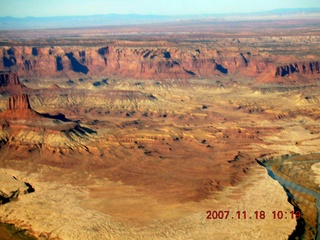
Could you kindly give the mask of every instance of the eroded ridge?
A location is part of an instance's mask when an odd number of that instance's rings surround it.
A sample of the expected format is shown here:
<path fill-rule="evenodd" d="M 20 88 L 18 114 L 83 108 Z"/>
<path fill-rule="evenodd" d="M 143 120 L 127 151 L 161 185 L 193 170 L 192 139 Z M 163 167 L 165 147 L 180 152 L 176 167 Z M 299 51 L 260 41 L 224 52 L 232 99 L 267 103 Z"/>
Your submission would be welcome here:
<path fill-rule="evenodd" d="M 212 239 L 212 235 L 220 239 L 288 239 L 297 225 L 295 214 L 290 214 L 302 202 L 299 198 L 289 204 L 285 190 L 268 176 L 266 170 L 257 165 L 255 157 L 264 155 L 305 154 L 319 151 L 320 142 L 319 113 L 319 32 L 313 28 L 301 29 L 307 25 L 292 26 L 292 22 L 283 22 L 279 29 L 266 33 L 259 30 L 241 34 L 227 29 L 224 36 L 220 31 L 214 38 L 213 33 L 160 35 L 151 41 L 151 35 L 122 35 L 105 40 L 101 37 L 91 38 L 80 35 L 58 39 L 24 39 L 8 44 L 2 42 L 0 54 L 0 69 L 14 72 L 1 72 L 0 99 L 1 120 L 0 143 L 0 166 L 4 172 L 30 183 L 36 190 L 33 194 L 23 195 L 17 202 L 13 201 L 0 208 L 1 220 L 31 229 L 36 237 L 46 232 L 48 237 L 67 239 L 96 238 L 121 239 L 182 239 Z M 299 172 L 296 165 L 280 168 L 295 181 Z M 208 212 L 230 212 L 230 218 L 207 219 Z M 303 220 L 311 224 L 315 213 L 303 212 Z M 313 226 L 305 229 L 304 236 L 314 236 Z M 71 29 L 69 34 L 79 33 L 84 29 Z M 281 220 L 276 213 L 287 213 Z M 255 27 L 264 25 L 270 22 L 258 22 Z M 47 36 L 54 32 L 39 31 Z M 94 29 L 94 35 L 104 30 Z M 65 30 L 55 30 L 58 35 Z"/>

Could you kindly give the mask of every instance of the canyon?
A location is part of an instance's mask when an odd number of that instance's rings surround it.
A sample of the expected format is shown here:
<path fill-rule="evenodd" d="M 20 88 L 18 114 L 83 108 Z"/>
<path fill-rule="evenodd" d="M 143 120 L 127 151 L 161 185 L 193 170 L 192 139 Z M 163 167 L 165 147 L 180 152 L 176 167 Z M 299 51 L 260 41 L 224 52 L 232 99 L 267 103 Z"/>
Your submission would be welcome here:
<path fill-rule="evenodd" d="M 69 78 L 71 86 L 73 79 L 113 76 L 122 78 L 147 79 L 160 81 L 164 79 L 206 79 L 214 77 L 221 77 L 238 75 L 244 77 L 253 77 L 275 82 L 283 81 L 282 77 L 289 76 L 295 79 L 310 79 L 319 73 L 319 65 L 318 56 L 312 53 L 302 56 L 296 56 L 294 46 L 289 46 L 285 53 L 277 52 L 274 56 L 272 48 L 261 49 L 259 45 L 270 40 L 266 39 L 250 39 L 240 44 L 240 40 L 230 39 L 220 39 L 204 44 L 185 43 L 182 48 L 175 43 L 154 42 L 152 47 L 138 46 L 142 43 L 123 41 L 99 47 L 69 46 L 33 47 L 25 46 L 3 47 L 0 53 L 0 64 L 3 69 L 12 70 L 18 73 L 20 77 L 28 79 L 50 78 Z M 319 37 L 306 37 L 300 39 L 317 53 Z M 280 44 L 289 45 L 295 38 L 274 37 L 272 41 Z M 252 53 L 250 48 L 253 43 L 257 48 Z"/>
<path fill-rule="evenodd" d="M 257 163 L 257 159 L 275 159 L 290 155 L 303 155 L 319 152 L 320 141 L 319 112 L 320 32 L 314 28 L 318 20 L 281 21 L 279 27 L 274 27 L 270 21 L 255 21 L 248 27 L 245 22 L 233 23 L 245 28 L 231 27 L 231 23 L 199 24 L 191 23 L 188 32 L 185 26 L 164 24 L 167 30 L 161 33 L 159 25 L 151 27 L 113 29 L 105 28 L 37 30 L 34 34 L 43 38 L 33 37 L 30 31 L 8 31 L 6 37 L 0 31 L 0 176 L 12 176 L 32 186 L 33 191 L 5 204 L 0 206 L 0 221 L 13 224 L 39 239 L 270 239 L 311 239 L 317 235 L 313 226 L 316 217 L 310 213 L 300 199 L 290 198 L 278 182 L 270 178 L 266 169 Z M 289 173 L 312 186 L 317 184 L 318 175 L 313 173 L 315 166 L 305 165 L 305 169 L 285 170 L 283 174 Z M 295 218 L 274 219 L 273 211 L 291 212 L 298 209 L 307 223 L 303 225 Z M 229 218 L 208 218 L 208 212 L 229 212 Z M 176 33 L 167 33 L 173 29 L 181 29 Z M 306 181 L 304 171 L 309 173 Z M 215 31 L 208 31 L 210 25 Z M 261 30 L 264 25 L 268 32 Z M 52 33 L 56 38 L 47 37 Z"/>

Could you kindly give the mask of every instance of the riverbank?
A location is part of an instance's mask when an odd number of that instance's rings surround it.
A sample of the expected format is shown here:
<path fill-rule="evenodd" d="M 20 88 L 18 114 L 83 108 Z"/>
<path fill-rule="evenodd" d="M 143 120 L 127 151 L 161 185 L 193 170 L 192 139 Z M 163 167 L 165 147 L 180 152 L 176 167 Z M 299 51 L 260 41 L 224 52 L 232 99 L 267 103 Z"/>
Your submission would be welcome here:
<path fill-rule="evenodd" d="M 314 190 L 318 189 L 316 182 L 316 176 L 309 174 L 312 170 L 312 166 L 320 159 L 320 154 L 311 154 L 308 155 L 284 156 L 280 158 L 261 159 L 257 161 L 268 170 L 268 175 L 273 179 L 278 181 L 283 187 L 287 194 L 289 202 L 294 206 L 295 210 L 300 212 L 302 216 L 297 219 L 297 225 L 295 230 L 291 237 L 293 239 L 297 238 L 307 240 L 319 239 L 320 227 L 320 216 L 319 212 L 320 208 L 320 193 Z"/>

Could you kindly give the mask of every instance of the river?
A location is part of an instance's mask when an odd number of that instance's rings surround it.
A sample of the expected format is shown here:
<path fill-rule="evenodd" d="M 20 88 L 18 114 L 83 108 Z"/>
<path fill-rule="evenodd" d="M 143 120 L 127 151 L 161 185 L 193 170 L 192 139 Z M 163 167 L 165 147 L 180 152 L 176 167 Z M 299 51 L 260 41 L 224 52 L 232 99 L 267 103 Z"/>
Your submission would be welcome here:
<path fill-rule="evenodd" d="M 317 235 L 316 239 L 319 240 L 320 240 L 320 215 L 320 195 L 319 193 L 304 187 L 300 185 L 293 182 L 287 180 L 278 175 L 271 170 L 272 166 L 265 166 L 268 172 L 268 175 L 275 180 L 276 180 L 286 189 L 291 189 L 298 192 L 302 193 L 307 194 L 314 197 L 316 201 L 315 207 L 316 206 L 318 212 L 317 223 Z M 291 195 L 287 190 L 288 197 L 293 198 L 297 197 L 295 196 Z"/>

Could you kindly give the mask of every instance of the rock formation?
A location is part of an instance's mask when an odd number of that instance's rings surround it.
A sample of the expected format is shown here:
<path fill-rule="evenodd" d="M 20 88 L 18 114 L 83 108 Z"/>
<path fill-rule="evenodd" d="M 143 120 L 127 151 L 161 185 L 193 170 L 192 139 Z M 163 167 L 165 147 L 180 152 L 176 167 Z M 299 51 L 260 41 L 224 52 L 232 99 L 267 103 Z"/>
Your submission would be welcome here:
<path fill-rule="evenodd" d="M 27 94 L 19 94 L 21 95 L 17 95 L 10 97 L 9 96 L 8 105 L 7 109 L 11 111 L 27 110 L 29 109 L 31 110 L 29 99 Z"/>
<path fill-rule="evenodd" d="M 3 112 L 0 115 L 2 117 L 5 119 L 18 118 L 18 119 L 35 118 L 39 118 L 40 116 L 38 113 L 31 108 L 28 95 L 26 94 L 17 94 L 19 95 L 14 95 L 9 97 L 7 105 L 7 109 Z"/>
<path fill-rule="evenodd" d="M 18 220 L 33 227 L 38 231 L 48 231 L 54 237 L 77 239 L 82 238 L 105 239 L 141 238 L 154 239 L 158 236 L 171 239 L 179 238 L 179 232 L 189 239 L 223 238 L 232 239 L 286 239 L 296 226 L 296 219 L 284 218 L 275 225 L 275 219 L 270 213 L 275 210 L 290 213 L 294 208 L 287 201 L 286 193 L 281 186 L 269 177 L 266 170 L 256 165 L 255 156 L 276 152 L 280 154 L 289 152 L 300 153 L 318 151 L 320 146 L 319 129 L 319 86 L 315 84 L 319 77 L 319 38 L 313 40 L 305 35 L 290 37 L 246 37 L 213 39 L 209 36 L 194 34 L 198 40 L 177 37 L 169 40 L 140 41 L 140 34 L 135 36 L 121 36 L 121 40 L 95 40 L 86 32 L 85 38 L 15 41 L 9 46 L 0 47 L 0 69 L 16 71 L 24 82 L 34 89 L 22 89 L 23 92 L 8 91 L 8 86 L 21 86 L 20 81 L 9 80 L 4 76 L 2 85 L 8 92 L 1 99 L 1 109 L 5 109 L 7 99 L 7 109 L 0 115 L 0 157 L 0 165 L 6 168 L 12 167 L 26 172 L 29 181 L 38 186 L 37 191 L 16 204 L 8 204 L 6 208 L 0 208 L 0 216 L 5 216 L 3 221 Z M 230 218 L 207 220 L 205 212 L 209 210 L 215 212 L 230 211 Z M 231 218 L 244 211 L 248 213 L 248 220 Z M 76 229 L 70 214 L 79 220 Z M 262 80 L 266 83 L 277 81 L 282 84 L 261 84 Z M 36 114 L 31 107 L 40 112 L 44 110 L 49 113 Z M 255 212 L 263 213 L 260 217 L 262 221 L 255 217 Z M 306 80 L 312 80 L 313 84 L 307 84 Z"/>
<path fill-rule="evenodd" d="M 0 93 L 4 94 L 13 93 L 11 94 L 16 94 L 21 93 L 23 89 L 27 89 L 20 81 L 19 77 L 18 77 L 17 73 L 10 72 L 6 71 L 0 71 Z"/>
<path fill-rule="evenodd" d="M 17 180 L 16 178 L 4 173 L 0 173 L 0 184 L 1 182 L 0 189 L 0 205 L 11 201 L 16 199 L 21 195 L 29 193 L 34 191 L 34 190 L 30 184 Z"/>
<path fill-rule="evenodd" d="M 276 72 L 276 76 L 280 76 L 283 77 L 294 74 L 294 73 L 307 74 L 319 74 L 320 72 L 320 62 L 318 61 L 314 61 L 316 62 L 300 63 L 295 63 L 287 65 L 277 67 Z"/>
<path fill-rule="evenodd" d="M 0 71 L 0 87 L 5 86 L 21 85 L 18 75 L 16 73 L 6 72 L 2 71 L 1 73 Z"/>
<path fill-rule="evenodd" d="M 102 47 L 68 46 L 39 47 L 37 50 L 37 55 L 32 54 L 32 48 L 24 46 L 19 46 L 8 49 L 4 47 L 0 53 L 0 69 L 9 70 L 15 69 L 20 76 L 27 78 L 56 77 L 82 78 L 84 76 L 112 76 L 139 79 L 154 79 L 158 80 L 169 79 L 210 78 L 217 76 L 232 76 L 236 74 L 246 77 L 253 77 L 266 76 L 270 79 L 281 77 L 286 77 L 295 73 L 306 75 L 319 73 L 319 63 L 315 57 L 311 62 L 309 58 L 303 59 L 291 55 L 285 58 L 276 56 L 269 57 L 259 53 L 244 52 L 239 49 L 234 49 L 232 45 L 221 48 L 218 44 L 219 50 L 214 47 L 204 45 L 200 48 L 172 46 L 168 47 L 154 46 L 155 47 L 128 46 L 125 44 L 103 46 Z M 8 64 L 7 61 L 12 58 L 16 59 Z"/>
<path fill-rule="evenodd" d="M 55 151 L 59 148 L 63 149 L 68 148 L 69 149 L 73 147 L 86 148 L 83 144 L 91 133 L 96 133 L 87 128 L 82 128 L 77 122 L 73 122 L 60 113 L 55 115 L 51 115 L 47 113 L 39 113 L 33 110 L 31 106 L 28 93 L 16 93 L 8 92 L 10 95 L 7 101 L 7 109 L 0 113 L 0 149 L 2 145 L 12 146 L 15 145 L 15 150 L 13 154 L 20 155 L 19 148 L 23 153 L 25 145 L 27 149 L 32 149 L 35 145 L 38 150 L 44 148 L 50 148 L 55 147 Z M 11 86 L 15 84 L 20 85 L 19 79 L 16 74 L 10 73 L 4 73 L 2 80 L 3 86 Z M 56 84 L 53 89 L 60 89 Z"/>

